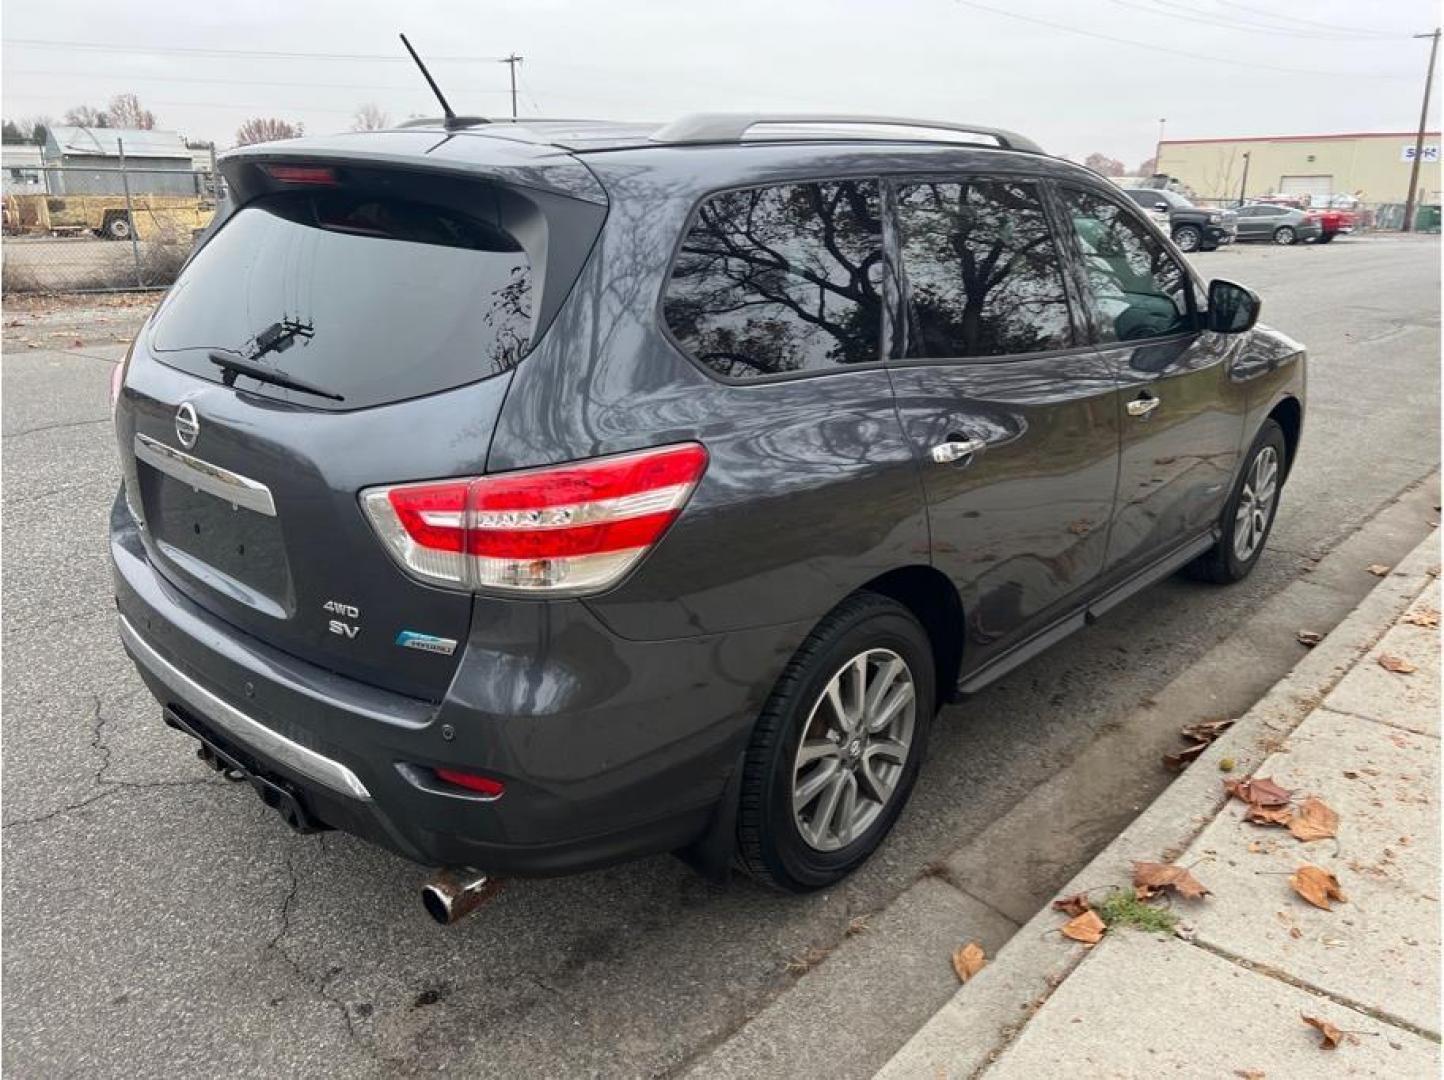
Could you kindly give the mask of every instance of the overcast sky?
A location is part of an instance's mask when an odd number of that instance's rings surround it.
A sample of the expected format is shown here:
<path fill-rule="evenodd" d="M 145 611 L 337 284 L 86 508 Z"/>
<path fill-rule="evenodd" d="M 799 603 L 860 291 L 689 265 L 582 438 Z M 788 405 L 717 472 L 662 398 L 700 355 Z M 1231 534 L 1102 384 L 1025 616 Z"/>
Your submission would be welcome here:
<path fill-rule="evenodd" d="M 693 110 L 787 110 L 869 112 L 964 120 L 1016 128 L 1054 152 L 1078 159 L 1097 149 L 1134 166 L 1152 153 L 1162 117 L 1169 138 L 1411 129 L 1416 125 L 1429 44 L 1409 37 L 1433 29 L 1439 7 L 1428 0 L 1027 0 L 572 0 L 411 0 L 382 4 L 359 0 L 262 0 L 225 4 L 170 0 L 4 0 L 3 109 L 5 117 L 53 116 L 80 102 L 101 107 L 116 93 L 134 90 L 163 127 L 230 147 L 239 123 L 257 114 L 302 122 L 309 133 L 347 129 L 359 104 L 373 100 L 395 120 L 437 111 L 417 72 L 401 56 L 396 31 L 407 31 L 459 113 L 509 113 L 507 67 L 493 58 L 519 53 L 522 114 L 660 120 Z"/>

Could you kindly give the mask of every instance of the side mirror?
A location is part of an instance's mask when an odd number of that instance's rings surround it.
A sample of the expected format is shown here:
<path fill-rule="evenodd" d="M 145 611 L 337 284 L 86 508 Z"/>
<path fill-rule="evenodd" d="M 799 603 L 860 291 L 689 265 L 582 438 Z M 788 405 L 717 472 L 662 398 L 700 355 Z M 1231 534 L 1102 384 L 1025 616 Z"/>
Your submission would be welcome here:
<path fill-rule="evenodd" d="M 1261 307 L 1261 300 L 1257 294 L 1242 285 L 1223 279 L 1215 279 L 1209 283 L 1207 320 L 1209 329 L 1215 332 L 1227 334 L 1244 332 L 1254 327 L 1258 319 Z"/>
<path fill-rule="evenodd" d="M 1159 202 L 1155 204 L 1154 209 L 1160 211 L 1167 212 L 1170 208 L 1168 203 L 1164 202 Z"/>

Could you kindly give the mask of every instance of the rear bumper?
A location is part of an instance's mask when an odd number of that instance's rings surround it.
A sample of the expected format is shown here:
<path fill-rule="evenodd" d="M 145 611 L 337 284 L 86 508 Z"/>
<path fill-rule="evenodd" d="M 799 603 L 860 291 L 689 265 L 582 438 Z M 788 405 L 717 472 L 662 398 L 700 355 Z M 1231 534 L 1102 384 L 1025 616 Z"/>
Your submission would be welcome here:
<path fill-rule="evenodd" d="M 350 680 L 281 652 L 219 620 L 178 592 L 149 562 L 135 522 L 118 499 L 111 519 L 111 551 L 122 642 L 154 696 L 192 728 L 245 760 L 248 769 L 296 793 L 310 817 L 391 849 L 425 866 L 472 866 L 498 874 L 543 875 L 577 871 L 685 846 L 706 831 L 763 701 L 805 628 L 775 627 L 711 637 L 644 643 L 617 638 L 577 602 L 507 603 L 502 611 L 478 612 L 467 648 L 445 701 L 425 702 Z M 442 765 L 478 772 L 505 781 L 505 794 L 491 802 L 449 791 L 428 772 Z"/>

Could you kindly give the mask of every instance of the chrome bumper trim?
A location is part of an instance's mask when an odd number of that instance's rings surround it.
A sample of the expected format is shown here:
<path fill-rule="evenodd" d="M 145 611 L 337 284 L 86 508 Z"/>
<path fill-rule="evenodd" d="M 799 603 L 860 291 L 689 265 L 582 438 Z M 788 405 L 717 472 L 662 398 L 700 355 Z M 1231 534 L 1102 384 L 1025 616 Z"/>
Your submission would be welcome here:
<path fill-rule="evenodd" d="M 162 656 L 142 638 L 131 622 L 122 615 L 119 619 L 121 637 L 127 648 L 186 705 L 251 749 L 341 794 L 363 801 L 371 800 L 369 792 L 358 776 L 344 765 L 285 737 L 231 705 L 195 681 Z"/>
<path fill-rule="evenodd" d="M 276 511 L 271 492 L 265 485 L 168 446 L 151 437 L 137 433 L 134 438 L 134 452 L 136 457 L 162 472 L 194 488 L 204 491 L 236 506 L 242 506 L 267 516 L 276 517 Z"/>

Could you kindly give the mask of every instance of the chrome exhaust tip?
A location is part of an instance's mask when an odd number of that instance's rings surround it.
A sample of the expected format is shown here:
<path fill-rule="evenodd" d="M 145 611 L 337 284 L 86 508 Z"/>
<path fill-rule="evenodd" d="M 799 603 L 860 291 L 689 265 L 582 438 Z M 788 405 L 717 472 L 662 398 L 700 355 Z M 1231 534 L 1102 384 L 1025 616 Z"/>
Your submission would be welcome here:
<path fill-rule="evenodd" d="M 423 905 L 429 915 L 440 925 L 453 925 L 489 901 L 502 889 L 504 882 L 480 871 L 465 869 L 448 869 L 440 871 L 423 885 L 421 896 Z"/>

